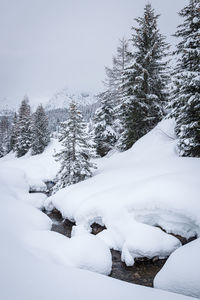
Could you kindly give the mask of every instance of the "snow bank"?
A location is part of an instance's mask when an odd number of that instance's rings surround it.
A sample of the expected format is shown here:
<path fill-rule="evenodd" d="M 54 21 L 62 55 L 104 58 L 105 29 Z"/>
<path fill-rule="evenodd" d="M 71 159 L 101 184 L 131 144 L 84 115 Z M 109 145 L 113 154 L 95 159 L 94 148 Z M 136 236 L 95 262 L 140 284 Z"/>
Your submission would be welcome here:
<path fill-rule="evenodd" d="M 59 142 L 55 139 L 51 139 L 50 143 L 47 147 L 42 154 L 31 156 L 30 152 L 24 156 L 19 158 L 16 158 L 14 153 L 11 153 L 0 159 L 1 165 L 5 167 L 10 167 L 15 168 L 24 171 L 27 178 L 27 182 L 30 190 L 42 191 L 46 191 L 46 187 L 45 182 L 50 181 L 54 179 L 60 167 L 59 162 L 56 162 L 53 156 L 55 152 L 57 152 L 60 148 Z"/>
<path fill-rule="evenodd" d="M 55 207 L 62 213 L 63 217 L 75 221 L 77 225 L 82 225 L 90 232 L 90 225 L 95 222 L 105 225 L 107 229 L 99 235 L 110 247 L 122 251 L 122 259 L 129 265 L 134 264 L 134 258 L 138 256 L 145 256 L 150 257 L 157 256 L 162 257 L 167 256 L 180 246 L 179 241 L 166 233 L 179 234 L 187 238 L 200 234 L 200 206 L 199 197 L 200 175 L 200 160 L 196 158 L 182 158 L 177 156 L 176 149 L 177 142 L 174 135 L 174 120 L 164 120 L 155 128 L 141 139 L 128 151 L 121 153 L 116 153 L 112 156 L 97 160 L 98 170 L 95 176 L 85 181 L 61 190 L 47 200 L 46 207 L 50 208 Z M 168 232 L 164 233 L 152 226 L 160 226 Z"/>
<path fill-rule="evenodd" d="M 194 297 L 200 298 L 200 238 L 182 247 L 174 252 L 167 261 L 163 268 L 157 275 L 154 281 L 154 287 L 159 288 L 177 293 L 179 293 Z"/>

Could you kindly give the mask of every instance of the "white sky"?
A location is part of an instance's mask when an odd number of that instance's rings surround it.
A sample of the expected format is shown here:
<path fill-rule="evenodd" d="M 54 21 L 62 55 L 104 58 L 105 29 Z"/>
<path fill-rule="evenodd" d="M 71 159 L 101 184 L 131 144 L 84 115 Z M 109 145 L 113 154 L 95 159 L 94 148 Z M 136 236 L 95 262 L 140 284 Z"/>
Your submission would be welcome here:
<path fill-rule="evenodd" d="M 111 65 L 112 57 L 118 44 L 118 39 L 124 36 L 130 38 L 130 29 L 134 22 L 134 18 L 142 15 L 144 6 L 147 1 L 143 0 L 0 0 L 0 102 L 5 96 L 10 103 L 18 104 L 25 93 L 36 103 L 49 98 L 57 90 L 67 87 L 75 91 L 97 92 L 101 89 L 104 78 L 104 66 Z M 178 24 L 182 21 L 176 13 L 189 1 L 185 0 L 152 0 L 151 2 L 157 13 L 161 14 L 159 25 L 162 33 L 167 36 L 168 42 L 175 44 L 174 38 L 169 35 L 174 33 Z"/>

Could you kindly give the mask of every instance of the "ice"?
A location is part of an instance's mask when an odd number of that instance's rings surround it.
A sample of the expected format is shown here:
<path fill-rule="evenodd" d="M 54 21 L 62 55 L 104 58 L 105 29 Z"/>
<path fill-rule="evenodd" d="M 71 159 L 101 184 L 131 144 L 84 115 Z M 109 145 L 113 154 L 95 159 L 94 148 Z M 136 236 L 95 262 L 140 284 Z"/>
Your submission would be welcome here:
<path fill-rule="evenodd" d="M 198 239 L 180 248 L 173 253 L 167 261 L 163 268 L 157 275 L 154 281 L 154 287 L 174 292 L 179 293 L 198 298 L 200 298 L 200 237 Z"/>

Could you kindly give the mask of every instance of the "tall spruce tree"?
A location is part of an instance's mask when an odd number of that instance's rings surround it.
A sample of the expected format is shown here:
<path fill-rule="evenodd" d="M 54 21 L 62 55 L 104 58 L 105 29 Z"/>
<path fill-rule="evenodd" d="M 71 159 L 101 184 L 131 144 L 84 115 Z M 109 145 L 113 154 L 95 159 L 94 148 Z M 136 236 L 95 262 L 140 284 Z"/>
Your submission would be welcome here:
<path fill-rule="evenodd" d="M 84 180 L 92 176 L 92 170 L 96 167 L 90 160 L 92 150 L 86 132 L 86 126 L 84 122 L 81 114 L 78 110 L 75 103 L 73 102 L 70 104 L 68 120 L 65 122 L 61 123 L 60 138 L 61 143 L 62 147 L 61 151 L 55 155 L 57 160 L 61 162 L 61 167 L 55 179 L 56 183 L 53 190 L 54 193 L 60 189 L 72 184 L 74 184 Z"/>
<path fill-rule="evenodd" d="M 105 91 L 98 95 L 100 106 L 97 110 L 94 117 L 94 137 L 96 144 L 96 149 L 97 155 L 104 156 L 114 147 L 117 141 L 121 128 L 119 110 L 121 104 L 122 98 L 121 86 L 122 82 L 122 76 L 125 68 L 128 64 L 129 60 L 128 44 L 127 40 L 124 38 L 119 41 L 119 45 L 117 49 L 117 53 L 116 56 L 113 56 L 113 63 L 111 68 L 105 68 L 106 74 L 106 78 L 104 82 Z"/>
<path fill-rule="evenodd" d="M 50 140 L 50 134 L 48 128 L 48 119 L 46 114 L 45 113 L 43 106 L 40 104 L 37 108 L 35 113 L 33 114 L 32 121 L 32 155 L 34 155 L 39 154 L 43 152 L 45 148 L 48 144 Z"/>
<path fill-rule="evenodd" d="M 32 138 L 31 125 L 31 111 L 28 98 L 29 97 L 25 96 L 21 103 L 21 105 L 19 109 L 18 118 L 17 134 L 17 138 L 15 146 L 17 157 L 20 157 L 26 154 L 31 147 Z"/>
<path fill-rule="evenodd" d="M 11 132 L 10 143 L 11 150 L 16 151 L 16 146 L 18 134 L 18 116 L 16 112 L 14 115 L 14 116 L 12 124 L 12 128 Z"/>
<path fill-rule="evenodd" d="M 0 157 L 2 157 L 8 153 L 11 149 L 10 148 L 10 126 L 9 121 L 7 116 L 3 116 L 0 121 Z"/>
<path fill-rule="evenodd" d="M 135 19 L 137 23 L 138 27 L 132 27 L 133 32 L 132 37 L 132 42 L 134 50 L 130 64 L 125 70 L 124 73 L 122 86 L 123 92 L 123 102 L 121 108 L 122 112 L 121 116 L 124 131 L 120 140 L 120 148 L 123 150 L 127 150 L 142 136 L 150 130 L 160 121 L 163 116 L 165 106 L 167 102 L 167 96 L 166 87 L 168 80 L 167 71 L 166 73 L 167 64 L 166 57 L 168 54 L 169 45 L 165 42 L 165 37 L 160 34 L 157 23 L 159 15 L 156 15 L 154 10 L 149 3 L 144 7 L 144 16 Z"/>
<path fill-rule="evenodd" d="M 172 110 L 170 114 L 171 117 L 175 117 L 176 123 L 175 130 L 179 139 L 178 146 L 179 154 L 182 156 L 187 156 L 200 157 L 200 0 L 190 0 L 188 5 L 183 8 L 180 12 L 179 15 L 184 18 L 183 24 L 179 25 L 175 36 L 180 39 L 180 41 L 174 54 L 177 59 L 177 66 L 174 71 L 174 88 L 172 94 L 171 106 Z"/>
<path fill-rule="evenodd" d="M 113 101 L 112 94 L 108 89 L 107 91 L 99 95 L 100 101 L 100 106 L 97 110 L 94 117 L 94 139 L 96 146 L 96 153 L 102 157 L 106 155 L 114 146 L 116 142 L 117 138 L 116 132 L 114 128 L 114 114 Z"/>

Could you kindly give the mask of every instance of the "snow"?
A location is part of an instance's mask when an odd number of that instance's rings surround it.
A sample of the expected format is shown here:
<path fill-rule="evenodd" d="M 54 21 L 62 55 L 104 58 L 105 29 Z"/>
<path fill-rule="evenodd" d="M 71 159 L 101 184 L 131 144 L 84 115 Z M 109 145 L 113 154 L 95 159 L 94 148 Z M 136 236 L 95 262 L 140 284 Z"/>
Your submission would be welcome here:
<path fill-rule="evenodd" d="M 46 191 L 46 187 L 45 182 L 50 181 L 54 179 L 60 167 L 60 163 L 56 162 L 54 156 L 55 152 L 59 151 L 60 147 L 59 142 L 55 139 L 51 139 L 51 141 L 42 154 L 31 156 L 30 151 L 27 154 L 20 158 L 16 158 L 14 153 L 12 152 L 7 155 L 1 159 L 1 165 L 5 167 L 10 167 L 18 169 L 23 170 L 26 176 L 30 191 Z"/>
<path fill-rule="evenodd" d="M 90 271 L 94 271 L 104 274 L 109 274 L 111 266 L 111 256 L 108 248 L 104 242 L 97 236 L 92 236 L 85 230 L 83 226 L 76 226 L 73 231 L 73 237 L 70 239 L 57 233 L 50 231 L 51 225 L 51 221 L 46 215 L 36 208 L 41 205 L 38 196 L 43 197 L 42 202 L 45 198 L 43 194 L 28 194 L 30 181 L 35 172 L 29 169 L 32 167 L 41 171 L 38 166 L 42 163 L 42 158 L 37 156 L 39 165 L 37 165 L 36 155 L 33 160 L 27 155 L 24 159 L 27 165 L 22 165 L 22 159 L 15 159 L 11 154 L 8 158 L 0 159 L 0 185 L 1 205 L 0 232 L 1 239 L 0 256 L 0 298 L 5 300 L 16 299 L 14 300 L 57 299 L 61 299 L 68 298 L 78 300 L 86 300 L 94 299 L 98 300 L 107 299 L 120 299 L 124 298 L 128 300 L 134 298 L 139 300 L 150 299 L 168 299 L 181 300 L 192 299 L 184 296 L 134 285 L 119 281 Z M 39 178 L 43 180 L 46 175 L 44 169 L 42 174 L 38 173 Z M 86 270 L 81 270 L 77 268 L 88 269 Z"/>
<path fill-rule="evenodd" d="M 115 153 L 110 157 L 97 160 L 98 170 L 93 178 L 61 190 L 46 201 L 46 208 L 55 207 L 62 213 L 63 217 L 71 220 L 82 226 L 89 232 L 91 231 L 90 225 L 95 222 L 105 225 L 106 229 L 98 235 L 111 248 L 122 251 L 122 258 L 129 266 L 133 264 L 136 257 L 144 256 L 151 258 L 155 256 L 166 257 L 180 246 L 180 242 L 168 233 L 179 234 L 187 238 L 200 234 L 199 194 L 200 176 L 200 160 L 195 158 L 179 158 L 176 151 L 177 142 L 174 133 L 174 120 L 168 118 L 157 125 L 152 131 L 142 138 L 128 151 L 121 153 Z M 167 233 L 163 232 L 154 226 L 161 226 Z"/>
<path fill-rule="evenodd" d="M 109 275 L 111 271 L 112 262 L 111 258 L 111 254 L 109 249 L 103 241 L 97 237 L 87 234 L 70 238 L 68 238 L 58 233 L 49 231 L 42 231 L 38 232 L 33 232 L 26 237 L 26 241 L 30 246 L 33 252 L 37 255 L 42 256 L 45 260 L 54 261 L 62 265 L 71 266 L 79 268 L 88 270 L 102 274 Z"/>
<path fill-rule="evenodd" d="M 180 248 L 173 253 L 167 261 L 165 265 L 157 275 L 154 281 L 154 287 L 159 288 L 166 290 L 187 295 L 198 298 L 200 298 L 200 237 L 198 239 Z"/>

